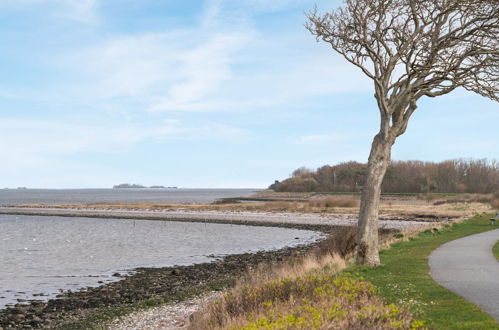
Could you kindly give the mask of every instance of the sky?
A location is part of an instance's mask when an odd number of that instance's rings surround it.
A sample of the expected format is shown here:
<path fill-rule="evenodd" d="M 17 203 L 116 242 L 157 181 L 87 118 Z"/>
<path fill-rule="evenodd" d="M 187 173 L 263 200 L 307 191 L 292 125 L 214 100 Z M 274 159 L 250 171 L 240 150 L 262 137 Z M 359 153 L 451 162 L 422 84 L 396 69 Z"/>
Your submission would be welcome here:
<path fill-rule="evenodd" d="M 65 188 L 104 188 L 124 182 L 165 186 L 233 188 L 237 187 L 264 188 L 277 179 L 284 179 L 295 169 L 302 166 L 314 169 L 323 165 L 352 160 L 367 162 L 371 141 L 379 126 L 379 117 L 374 98 L 372 82 L 323 43 L 318 43 L 304 27 L 305 13 L 317 5 L 322 12 L 340 6 L 340 1 L 265 0 L 0 0 L 0 187 Z M 393 149 L 392 159 L 436 161 L 465 157 L 499 159 L 499 108 L 497 103 L 463 90 L 439 98 L 421 100 L 405 134 L 398 139 Z"/>

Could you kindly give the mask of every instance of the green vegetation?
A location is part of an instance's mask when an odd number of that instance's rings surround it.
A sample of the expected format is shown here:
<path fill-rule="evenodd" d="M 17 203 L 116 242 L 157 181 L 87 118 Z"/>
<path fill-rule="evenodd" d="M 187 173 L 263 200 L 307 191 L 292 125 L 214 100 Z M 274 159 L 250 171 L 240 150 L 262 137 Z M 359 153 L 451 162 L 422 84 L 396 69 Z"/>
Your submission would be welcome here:
<path fill-rule="evenodd" d="M 329 238 L 321 242 L 318 247 L 307 256 L 288 260 L 276 265 L 265 265 L 249 272 L 238 281 L 237 285 L 222 297 L 194 315 L 189 329 L 307 329 L 362 329 L 366 328 L 389 329 L 425 329 L 424 322 L 415 320 L 407 309 L 400 309 L 396 305 L 387 303 L 380 298 L 376 289 L 362 278 L 350 276 L 341 272 L 345 267 L 345 257 L 355 249 L 355 239 L 356 227 L 345 227 L 334 231 Z"/>
<path fill-rule="evenodd" d="M 235 288 L 218 301 L 211 305 L 208 316 L 195 318 L 194 323 L 190 325 L 190 329 L 239 329 L 243 330 L 274 329 L 363 329 L 369 328 L 412 329 L 424 329 L 424 322 L 413 320 L 411 315 L 406 310 L 402 310 L 391 304 L 387 304 L 377 296 L 377 290 L 369 283 L 362 279 L 340 276 L 332 269 L 328 267 L 309 272 L 304 275 L 296 277 L 284 277 L 274 280 L 264 281 L 254 285 L 246 285 Z"/>
<path fill-rule="evenodd" d="M 247 275 L 251 280 L 244 281 L 207 309 L 197 314 L 190 329 L 250 329 L 367 328 L 371 327 L 403 329 L 425 328 L 436 329 L 499 329 L 499 324 L 489 315 L 473 304 L 437 284 L 430 278 L 427 258 L 432 251 L 442 244 L 455 239 L 493 229 L 489 222 L 490 214 L 477 216 L 464 222 L 427 230 L 407 240 L 392 244 L 391 248 L 381 252 L 382 266 L 374 268 L 351 266 L 344 270 L 334 253 L 329 262 L 303 261 L 301 267 L 292 271 L 285 265 L 278 271 L 266 268 L 266 274 L 252 273 Z M 326 256 L 326 251 L 338 253 L 342 257 L 352 251 L 354 245 L 345 243 L 353 240 L 353 233 L 342 232 L 336 239 L 329 239 L 328 245 L 334 242 L 339 246 L 327 245 L 316 251 L 316 256 Z M 394 239 L 406 239 L 407 234 L 395 233 Z M 499 254 L 499 241 L 494 248 Z"/>
<path fill-rule="evenodd" d="M 499 262 L 499 240 L 494 246 L 492 250 L 494 255 Z"/>
<path fill-rule="evenodd" d="M 75 323 L 67 324 L 64 328 L 79 329 L 103 327 L 116 317 L 138 310 L 175 301 L 180 301 L 209 290 L 218 290 L 229 287 L 234 288 L 226 295 L 195 315 L 191 329 L 239 329 L 362 328 L 424 329 L 428 327 L 436 329 L 499 329 L 494 319 L 474 305 L 437 284 L 428 275 L 427 257 L 436 248 L 446 242 L 469 235 L 493 229 L 489 222 L 490 214 L 476 217 L 458 224 L 448 225 L 441 230 L 436 228 L 423 232 L 407 241 L 392 244 L 392 248 L 381 252 L 382 266 L 374 268 L 351 266 L 344 271 L 344 256 L 352 252 L 354 239 L 355 230 L 351 228 L 338 232 L 335 239 L 330 239 L 313 254 L 300 260 L 278 266 L 266 267 L 252 271 L 235 286 L 233 281 L 220 281 L 201 286 L 189 288 L 176 296 L 144 301 L 133 306 L 100 309 Z M 399 239 L 406 239 L 406 235 L 397 232 L 393 237 Z M 494 247 L 494 253 L 499 257 L 499 242 Z"/>
<path fill-rule="evenodd" d="M 424 320 L 427 325 L 436 329 L 499 329 L 499 326 L 493 318 L 471 303 L 442 287 L 432 280 L 429 274 L 429 268 L 427 258 L 431 252 L 443 243 L 469 235 L 493 229 L 489 223 L 490 215 L 481 215 L 458 224 L 454 224 L 442 230 L 435 229 L 422 232 L 416 237 L 405 242 L 393 243 L 392 248 L 381 252 L 382 266 L 374 268 L 352 267 L 347 272 L 352 276 L 361 276 L 372 283 L 379 290 L 379 294 L 389 303 L 393 303 L 410 310 L 416 318 Z"/>
<path fill-rule="evenodd" d="M 274 305 L 272 299 L 261 304 L 266 307 L 264 316 L 254 317 L 253 321 L 241 327 L 242 330 L 304 328 L 302 329 L 337 328 L 355 328 L 359 329 L 366 328 L 388 327 L 393 329 L 402 328 L 418 329 L 424 324 L 419 321 L 411 321 L 410 315 L 401 311 L 393 305 L 385 305 L 376 295 L 376 291 L 371 284 L 361 280 L 344 277 L 307 275 L 290 282 L 296 285 L 291 293 L 294 298 L 291 302 L 287 299 L 287 303 Z M 276 283 L 271 286 L 286 287 L 290 280 L 283 279 Z M 356 302 L 363 301 L 362 305 Z M 296 298 L 302 298 L 295 301 Z"/>

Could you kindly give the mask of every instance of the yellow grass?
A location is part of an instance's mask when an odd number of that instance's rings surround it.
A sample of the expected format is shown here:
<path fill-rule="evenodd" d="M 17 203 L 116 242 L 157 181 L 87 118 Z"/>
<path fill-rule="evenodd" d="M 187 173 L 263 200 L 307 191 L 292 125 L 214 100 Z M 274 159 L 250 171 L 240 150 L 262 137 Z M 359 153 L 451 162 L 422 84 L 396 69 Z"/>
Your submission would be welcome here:
<path fill-rule="evenodd" d="M 282 200 L 263 202 L 249 202 L 221 204 L 184 204 L 162 203 L 108 203 L 74 204 L 45 205 L 39 204 L 27 204 L 23 206 L 38 207 L 111 209 L 143 210 L 182 210 L 201 211 L 205 210 L 216 211 L 226 211 L 275 212 L 337 214 L 354 216 L 358 215 L 359 196 L 338 195 L 330 196 L 293 193 L 291 197 L 289 192 L 283 196 L 279 193 L 274 193 L 266 196 L 273 199 L 288 198 L 306 200 L 306 202 L 288 201 Z M 432 221 L 447 218 L 463 218 L 472 216 L 476 214 L 490 212 L 494 209 L 499 209 L 499 197 L 494 199 L 492 195 L 479 195 L 465 194 L 465 195 L 438 197 L 432 196 L 431 200 L 421 196 L 383 196 L 380 205 L 380 219 L 415 219 Z"/>
<path fill-rule="evenodd" d="M 355 228 L 345 228 L 330 238 L 308 256 L 286 262 L 280 265 L 268 266 L 262 265 L 250 271 L 240 279 L 234 288 L 199 312 L 195 313 L 189 326 L 190 329 L 309 329 L 359 329 L 366 328 L 389 329 L 423 329 L 423 323 L 414 320 L 408 311 L 400 309 L 393 305 L 387 305 L 378 297 L 375 289 L 365 281 L 338 275 L 337 273 L 346 267 L 345 258 L 339 255 L 350 255 L 356 245 L 342 242 L 354 239 Z"/>

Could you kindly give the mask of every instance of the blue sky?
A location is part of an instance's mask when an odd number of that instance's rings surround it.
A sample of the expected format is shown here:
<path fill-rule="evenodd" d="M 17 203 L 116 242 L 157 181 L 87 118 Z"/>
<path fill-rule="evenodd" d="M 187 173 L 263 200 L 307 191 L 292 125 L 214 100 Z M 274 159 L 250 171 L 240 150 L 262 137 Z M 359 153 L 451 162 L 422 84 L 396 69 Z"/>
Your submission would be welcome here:
<path fill-rule="evenodd" d="M 0 186 L 50 187 L 55 188 L 108 187 L 121 182 L 173 185 L 184 187 L 265 187 L 276 179 L 282 179 L 300 165 L 312 168 L 349 160 L 366 161 L 372 138 L 378 127 L 378 114 L 374 100 L 371 82 L 322 43 L 318 43 L 304 28 L 304 13 L 316 4 L 322 11 L 336 7 L 340 1 L 274 0 L 223 0 L 217 1 L 137 0 L 0 0 L 0 147 L 2 151 L 0 166 Z M 393 158 L 400 160 L 414 159 L 436 161 L 461 157 L 499 158 L 499 106 L 495 103 L 461 89 L 450 95 L 421 102 L 405 135 L 399 138 L 393 150 Z"/>

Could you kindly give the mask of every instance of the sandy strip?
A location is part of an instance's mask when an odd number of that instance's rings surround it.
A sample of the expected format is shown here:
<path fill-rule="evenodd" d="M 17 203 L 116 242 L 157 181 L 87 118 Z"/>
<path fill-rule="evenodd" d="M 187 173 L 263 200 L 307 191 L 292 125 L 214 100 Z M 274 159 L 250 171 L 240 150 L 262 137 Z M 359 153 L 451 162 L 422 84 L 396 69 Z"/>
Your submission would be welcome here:
<path fill-rule="evenodd" d="M 191 315 L 211 301 L 221 296 L 224 293 L 218 292 L 210 292 L 198 297 L 197 297 L 175 304 L 169 304 L 153 308 L 147 310 L 134 312 L 116 320 L 109 326 L 109 330 L 125 330 L 168 329 L 180 329 L 185 328 Z"/>
<path fill-rule="evenodd" d="M 357 220 L 354 216 L 346 215 L 308 214 L 300 213 L 279 213 L 257 212 L 215 211 L 171 210 L 135 210 L 113 209 L 100 209 L 80 208 L 68 209 L 44 207 L 43 208 L 27 207 L 10 207 L 0 206 L 0 214 L 27 215 L 58 216 L 86 217 L 139 219 L 206 222 L 236 224 L 271 225 L 292 225 L 337 226 L 347 226 L 356 224 Z M 378 225 L 382 228 L 389 229 L 402 230 L 417 227 L 427 226 L 432 223 L 419 221 L 399 220 L 380 220 Z"/>

